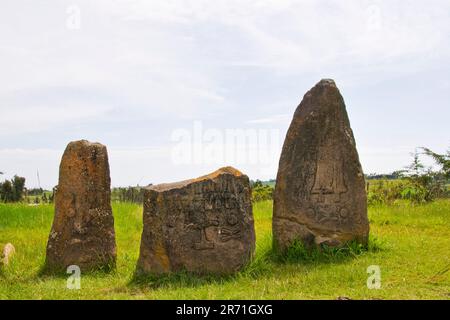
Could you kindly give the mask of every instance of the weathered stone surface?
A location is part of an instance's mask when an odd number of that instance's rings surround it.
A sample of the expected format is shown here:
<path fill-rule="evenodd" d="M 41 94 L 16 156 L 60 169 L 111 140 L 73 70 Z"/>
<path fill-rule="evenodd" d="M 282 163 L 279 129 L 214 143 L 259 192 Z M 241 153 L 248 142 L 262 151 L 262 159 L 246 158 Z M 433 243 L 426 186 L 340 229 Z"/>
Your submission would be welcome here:
<path fill-rule="evenodd" d="M 364 178 L 344 101 L 333 80 L 322 80 L 304 96 L 303 100 L 296 110 L 285 140 L 280 160 L 274 199 L 273 233 L 275 246 L 282 251 L 296 240 L 303 242 L 306 246 L 320 245 L 339 246 L 352 240 L 367 243 L 369 228 Z"/>
<path fill-rule="evenodd" d="M 240 269 L 251 259 L 255 245 L 255 237 L 251 198 L 251 190 L 248 177 L 234 168 L 226 167 L 206 176 L 176 183 L 152 186 L 146 189 L 144 195 L 144 226 L 141 243 L 140 256 L 137 269 L 139 273 L 160 274 L 181 271 L 222 274 L 232 273 Z"/>
<path fill-rule="evenodd" d="M 82 271 L 110 268 L 115 265 L 116 253 L 114 222 L 110 200 L 111 195 L 110 186 L 110 175 L 107 150 L 105 146 L 98 143 L 93 143 L 83 140 L 69 143 L 63 155 L 59 170 L 59 183 L 55 198 L 55 215 L 47 246 L 46 266 L 50 269 L 64 269 L 71 265 L 78 265 Z"/>
<path fill-rule="evenodd" d="M 0 259 L 0 266 L 8 266 L 12 258 L 15 253 L 15 248 L 11 243 L 7 243 L 2 249 Z"/>

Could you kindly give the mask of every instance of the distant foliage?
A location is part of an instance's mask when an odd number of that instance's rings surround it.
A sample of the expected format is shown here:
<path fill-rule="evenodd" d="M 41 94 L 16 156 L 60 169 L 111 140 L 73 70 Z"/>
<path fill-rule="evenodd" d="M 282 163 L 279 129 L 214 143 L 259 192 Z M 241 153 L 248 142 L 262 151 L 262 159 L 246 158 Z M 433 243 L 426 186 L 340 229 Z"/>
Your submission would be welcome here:
<path fill-rule="evenodd" d="M 450 151 L 443 155 L 438 154 L 426 148 L 421 148 L 424 153 L 414 152 L 412 163 L 401 172 L 400 179 L 392 181 L 387 180 L 371 181 L 367 181 L 368 201 L 368 205 L 390 204 L 399 199 L 407 200 L 413 203 L 418 204 L 430 202 L 438 198 L 442 198 L 449 197 L 448 185 L 450 177 Z M 438 166 L 437 171 L 430 168 L 425 168 L 420 157 L 422 154 L 433 158 Z"/>
<path fill-rule="evenodd" d="M 11 181 L 7 180 L 0 184 L 0 200 L 3 202 L 13 202 L 13 189 Z"/>
<path fill-rule="evenodd" d="M 402 198 L 402 192 L 405 188 L 407 182 L 403 180 L 375 180 L 373 181 L 367 181 L 367 195 L 368 205 L 370 206 L 386 204 L 391 204 L 395 201 Z"/>
<path fill-rule="evenodd" d="M 0 184 L 0 198 L 1 202 L 18 202 L 22 200 L 24 195 L 25 189 L 25 178 L 16 175 L 12 180 L 7 180 Z"/>
<path fill-rule="evenodd" d="M 44 192 L 45 191 L 41 188 L 35 188 L 27 190 L 27 192 L 26 192 L 28 196 L 41 196 Z"/>
<path fill-rule="evenodd" d="M 431 157 L 440 168 L 440 169 L 437 173 L 440 179 L 444 179 L 447 183 L 450 179 L 450 147 L 447 151 L 446 154 L 438 154 L 434 152 L 427 148 L 423 148 L 420 149 L 422 149 L 425 155 Z"/>
<path fill-rule="evenodd" d="M 438 170 L 433 171 L 432 168 L 425 168 L 420 159 L 420 153 L 416 151 L 413 156 L 413 161 L 406 169 L 406 178 L 409 184 L 402 192 L 402 197 L 416 203 L 421 203 L 430 202 L 436 199 L 448 196 L 447 184 L 450 177 L 449 174 L 449 163 L 450 155 L 448 151 L 446 155 L 439 155 L 426 148 L 420 148 L 424 151 L 422 154 L 433 157 L 438 168 Z"/>
<path fill-rule="evenodd" d="M 267 200 L 272 200 L 273 198 L 274 187 L 272 185 L 266 184 L 258 180 L 256 181 L 251 183 L 252 187 L 252 194 L 253 202 L 255 202 Z"/>
<path fill-rule="evenodd" d="M 54 202 L 54 200 L 55 194 L 57 190 L 57 186 L 55 186 L 52 190 L 52 191 L 41 189 L 43 188 L 35 188 L 27 190 L 26 189 L 25 196 L 26 202 L 30 204 L 32 203 L 35 204 L 49 204 Z"/>
<path fill-rule="evenodd" d="M 144 189 L 143 188 L 138 186 L 139 187 L 127 187 L 113 188 L 112 191 L 112 200 L 115 201 L 126 202 L 139 203 L 143 203 L 143 193 Z"/>
<path fill-rule="evenodd" d="M 366 175 L 366 180 L 395 180 L 399 179 L 403 176 L 404 170 L 398 170 L 400 171 L 395 171 L 389 174 L 378 174 L 374 173 Z"/>

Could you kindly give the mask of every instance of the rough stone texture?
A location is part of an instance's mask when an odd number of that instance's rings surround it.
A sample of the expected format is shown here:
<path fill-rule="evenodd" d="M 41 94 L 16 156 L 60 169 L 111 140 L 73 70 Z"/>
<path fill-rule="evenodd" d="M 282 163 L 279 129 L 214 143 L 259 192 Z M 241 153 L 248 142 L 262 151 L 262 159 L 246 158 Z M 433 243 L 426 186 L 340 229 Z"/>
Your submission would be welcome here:
<path fill-rule="evenodd" d="M 248 177 L 234 168 L 226 167 L 206 176 L 176 183 L 151 186 L 144 191 L 144 226 L 141 243 L 140 256 L 137 269 L 139 273 L 160 274 L 181 271 L 200 273 L 226 274 L 235 272 L 245 265 L 251 259 L 255 245 L 255 237 L 251 198 L 251 190 Z"/>
<path fill-rule="evenodd" d="M 344 101 L 333 80 L 322 80 L 304 96 L 303 100 L 296 110 L 285 140 L 280 160 L 274 199 L 273 233 L 275 246 L 283 252 L 295 239 L 302 242 L 308 247 L 316 245 L 340 246 L 351 240 L 367 243 L 369 228 L 367 213 L 367 204 L 364 178 Z"/>
<path fill-rule="evenodd" d="M 82 271 L 97 269 L 108 269 L 115 266 L 116 252 L 114 221 L 110 201 L 111 194 L 110 187 L 110 175 L 107 151 L 106 147 L 98 143 L 93 143 L 84 140 L 69 143 L 63 155 L 59 170 L 59 183 L 55 198 L 55 215 L 47 246 L 46 266 L 50 269 L 65 269 L 70 265 L 78 265 Z"/>
<path fill-rule="evenodd" d="M 15 253 L 15 247 L 10 243 L 8 243 L 3 247 L 1 256 L 0 257 L 0 266 L 7 266 L 10 262 L 12 258 Z"/>

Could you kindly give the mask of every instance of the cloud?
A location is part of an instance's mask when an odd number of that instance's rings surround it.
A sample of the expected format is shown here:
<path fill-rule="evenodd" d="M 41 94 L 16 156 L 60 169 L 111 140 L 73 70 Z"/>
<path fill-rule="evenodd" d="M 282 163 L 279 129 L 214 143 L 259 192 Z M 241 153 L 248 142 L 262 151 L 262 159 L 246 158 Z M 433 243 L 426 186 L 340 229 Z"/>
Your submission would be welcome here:
<path fill-rule="evenodd" d="M 112 186 L 123 186 L 140 184 L 145 185 L 152 182 L 156 179 L 164 179 L 160 171 L 165 167 L 164 163 L 168 163 L 167 159 L 170 159 L 170 151 L 166 148 L 108 148 L 109 159 L 111 170 Z M 37 174 L 39 172 L 41 187 L 50 189 L 58 183 L 58 176 L 59 164 L 64 150 L 43 148 L 39 149 L 29 149 L 16 148 L 12 149 L 0 149 L 0 166 L 1 170 L 5 175 L 1 178 L 9 179 L 16 174 L 27 178 L 26 187 L 31 188 L 38 187 L 39 185 Z M 163 164 L 162 168 L 154 165 L 155 161 Z"/>
<path fill-rule="evenodd" d="M 181 112 L 200 115 L 212 106 L 218 108 L 229 102 L 224 88 L 227 84 L 223 76 L 231 66 L 251 73 L 253 68 L 265 69 L 276 75 L 316 73 L 328 75 L 339 75 L 343 82 L 377 81 L 417 71 L 432 63 L 433 59 L 445 59 L 449 54 L 450 44 L 447 40 L 450 33 L 449 17 L 450 5 L 447 1 L 430 1 L 425 11 L 422 5 L 411 3 L 406 6 L 400 1 L 360 1 L 354 0 L 338 2 L 303 0 L 264 1 L 248 0 L 187 1 L 104 0 L 100 1 L 77 1 L 81 16 L 81 29 L 74 31 L 66 28 L 68 0 L 56 5 L 37 7 L 31 12 L 19 4 L 6 6 L 0 15 L 6 28 L 0 29 L 3 41 L 0 53 L 1 83 L 0 94 L 9 94 L 25 89 L 36 90 L 59 86 L 112 90 L 119 94 L 123 104 L 120 108 L 137 108 L 146 116 L 153 116 L 156 112 L 177 117 Z M 22 19 L 14 19 L 20 11 Z M 13 37 L 12 29 L 18 30 Z"/>
<path fill-rule="evenodd" d="M 245 123 L 252 124 L 270 124 L 282 122 L 283 123 L 288 123 L 289 121 L 292 117 L 292 115 L 286 114 L 280 114 L 276 115 L 273 115 L 269 117 L 256 119 L 250 120 Z"/>
<path fill-rule="evenodd" d="M 357 140 L 393 149 L 406 139 L 436 141 L 437 147 L 448 131 L 443 123 L 448 95 L 447 67 L 450 56 L 450 3 L 446 0 L 430 0 L 426 6 L 418 2 L 366 0 L 331 1 L 325 0 L 176 0 L 158 1 L 136 0 L 58 1 L 42 0 L 38 6 L 31 1 L 11 1 L 3 4 L 0 13 L 0 138 L 0 148 L 46 149 L 63 147 L 69 140 L 87 136 L 108 144 L 112 151 L 122 146 L 130 146 L 130 153 L 119 152 L 114 165 L 125 173 L 116 179 L 118 184 L 135 184 L 142 174 L 150 180 L 173 180 L 202 174 L 212 168 L 171 169 L 169 161 L 151 148 L 162 148 L 175 128 L 188 126 L 192 120 L 203 120 L 211 128 L 242 127 L 272 127 L 283 132 L 287 129 L 292 113 L 304 93 L 322 77 L 334 77 L 345 94 Z M 34 156 L 17 154 L 4 158 L 0 163 L 20 173 L 14 157 L 19 156 L 23 170 L 34 176 Z M 372 170 L 390 168 L 389 163 L 400 164 L 384 153 L 381 157 L 370 153 L 363 157 Z M 81 29 L 67 29 L 68 9 L 72 5 L 80 7 Z M 441 107 L 444 116 L 423 117 L 423 102 L 430 108 Z M 408 123 L 421 122 L 422 138 L 413 135 L 416 128 L 404 123 L 406 105 Z M 257 177 L 260 168 L 248 166 L 248 170 Z M 134 146 L 144 146 L 148 150 L 141 154 Z M 49 162 L 57 167 L 58 157 Z M 385 161 L 372 161 L 382 157 Z M 48 156 L 38 154 L 43 160 Z"/>
<path fill-rule="evenodd" d="M 62 106 L 58 107 L 44 106 L 7 106 L 1 110 L 0 125 L 0 136 L 13 136 L 19 134 L 46 131 L 50 130 L 55 127 L 63 127 L 74 123 L 78 124 L 82 121 L 91 120 L 100 117 L 112 109 L 104 106 L 75 105 L 69 102 Z"/>
<path fill-rule="evenodd" d="M 338 2 L 305 0 L 301 1 L 231 1 L 227 0 L 209 1 L 198 0 L 192 1 L 147 1 L 115 1 L 113 6 L 109 6 L 104 2 L 98 2 L 99 8 L 108 8 L 117 16 L 128 21 L 149 21 L 153 23 L 161 23 L 164 27 L 179 28 L 202 26 L 207 25 L 215 27 L 207 32 L 215 33 L 218 27 L 232 27 L 228 33 L 220 33 L 221 41 L 228 42 L 230 37 L 245 38 L 245 43 L 241 50 L 250 50 L 249 58 L 244 60 L 226 61 L 235 65 L 245 65 L 295 70 L 311 70 L 338 62 L 345 66 L 350 63 L 363 66 L 388 64 L 395 67 L 395 59 L 411 56 L 420 57 L 424 54 L 432 54 L 436 48 L 445 49 L 448 54 L 449 45 L 442 42 L 446 40 L 450 29 L 447 21 L 450 4 L 445 1 L 431 1 L 426 10 L 419 4 L 410 3 L 406 5 L 401 1 L 353 1 Z"/>
<path fill-rule="evenodd" d="M 62 155 L 61 151 L 49 149 L 22 149 L 17 148 L 13 149 L 0 149 L 0 170 L 6 174 L 1 179 L 9 179 L 16 175 L 26 177 L 26 187 L 30 188 L 39 187 L 38 172 L 39 170 L 40 181 L 40 185 L 45 188 L 50 189 L 57 184 L 59 161 Z"/>

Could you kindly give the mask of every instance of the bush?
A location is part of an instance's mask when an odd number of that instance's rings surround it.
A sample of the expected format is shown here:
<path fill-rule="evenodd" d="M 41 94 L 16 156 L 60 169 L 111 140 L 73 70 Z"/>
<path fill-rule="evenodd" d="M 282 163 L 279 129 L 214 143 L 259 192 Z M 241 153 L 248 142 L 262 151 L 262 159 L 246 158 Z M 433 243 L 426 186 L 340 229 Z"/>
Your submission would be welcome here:
<path fill-rule="evenodd" d="M 401 198 L 401 194 L 405 187 L 406 183 L 404 180 L 380 180 L 378 181 L 374 181 L 368 182 L 368 194 L 367 192 L 368 205 L 372 206 L 375 205 L 392 204 L 396 200 Z"/>
<path fill-rule="evenodd" d="M 12 180 L 7 180 L 0 184 L 0 200 L 3 202 L 18 202 L 22 200 L 25 190 L 25 178 L 16 175 Z"/>
<path fill-rule="evenodd" d="M 113 188 L 112 191 L 112 200 L 114 201 L 127 202 L 140 203 L 138 204 L 143 203 L 143 199 L 144 189 L 140 187 L 129 187 L 125 188 L 121 187 L 122 188 Z"/>
<path fill-rule="evenodd" d="M 368 205 L 374 205 L 391 204 L 396 200 L 400 199 L 407 200 L 415 204 L 419 204 L 433 201 L 438 198 L 443 198 L 449 196 L 447 185 L 449 178 L 449 154 L 445 155 L 439 155 L 426 148 L 422 148 L 427 156 L 431 156 L 439 167 L 439 170 L 434 171 L 430 168 L 426 170 L 420 159 L 420 154 L 416 151 L 413 155 L 413 162 L 403 171 L 399 171 L 402 179 L 396 180 L 380 180 L 375 183 L 372 180 L 367 182 Z"/>
<path fill-rule="evenodd" d="M 272 200 L 273 198 L 274 187 L 270 186 L 271 185 L 264 184 L 260 181 L 258 179 L 257 181 L 252 183 L 252 198 L 253 202 L 255 202 L 267 200 Z"/>

